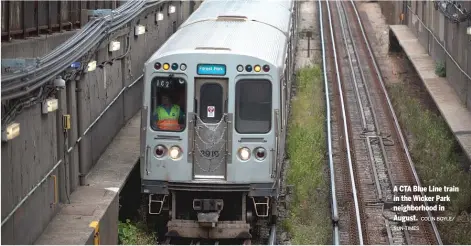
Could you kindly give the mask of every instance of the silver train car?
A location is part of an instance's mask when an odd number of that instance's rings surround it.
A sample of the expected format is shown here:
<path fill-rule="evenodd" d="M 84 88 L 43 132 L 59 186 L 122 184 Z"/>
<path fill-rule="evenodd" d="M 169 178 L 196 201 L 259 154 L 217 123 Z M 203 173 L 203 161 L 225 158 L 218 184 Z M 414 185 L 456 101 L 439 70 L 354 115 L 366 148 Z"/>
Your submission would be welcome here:
<path fill-rule="evenodd" d="M 291 0 L 205 0 L 199 7 L 159 49 L 145 64 L 145 70 L 141 127 L 141 191 L 148 200 L 148 214 L 165 224 L 165 236 L 172 237 L 223 239 L 228 238 L 251 238 L 257 227 L 273 223 L 277 215 L 277 206 L 280 194 L 280 181 L 284 152 L 291 83 L 294 72 L 294 59 L 297 35 L 296 31 L 297 1 Z"/>

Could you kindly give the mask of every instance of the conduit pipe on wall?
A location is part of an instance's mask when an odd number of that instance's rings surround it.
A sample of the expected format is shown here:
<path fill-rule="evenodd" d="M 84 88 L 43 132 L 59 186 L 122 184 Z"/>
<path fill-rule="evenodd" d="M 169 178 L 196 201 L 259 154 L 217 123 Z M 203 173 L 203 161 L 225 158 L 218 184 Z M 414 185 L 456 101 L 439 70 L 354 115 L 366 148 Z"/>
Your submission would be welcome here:
<path fill-rule="evenodd" d="M 1 225 L 2 227 L 12 216 L 37 189 L 42 184 L 47 180 L 58 166 L 65 161 L 62 159 L 57 162 L 49 172 L 45 175 L 43 179 L 34 186 L 28 193 L 15 207 L 7 216 L 2 222 Z M 128 86 L 124 87 L 120 92 L 113 100 L 95 120 L 84 132 L 77 140 L 76 143 L 67 150 L 68 154 L 80 143 L 82 139 L 85 135 L 102 116 L 122 94 L 126 90 L 130 88 L 136 84 L 139 80 L 143 78 L 144 75 L 141 75 L 132 83 Z M 79 162 L 79 169 L 80 175 L 85 166 L 81 166 L 81 160 Z M 79 117 L 79 108 L 80 102 L 77 106 L 77 117 Z M 81 177 L 81 182 L 85 181 L 84 180 L 85 176 Z M 77 93 L 77 98 L 79 98 L 79 93 Z M 79 147 L 79 156 L 80 154 L 80 145 Z M 76 84 L 81 84 L 80 82 Z"/>

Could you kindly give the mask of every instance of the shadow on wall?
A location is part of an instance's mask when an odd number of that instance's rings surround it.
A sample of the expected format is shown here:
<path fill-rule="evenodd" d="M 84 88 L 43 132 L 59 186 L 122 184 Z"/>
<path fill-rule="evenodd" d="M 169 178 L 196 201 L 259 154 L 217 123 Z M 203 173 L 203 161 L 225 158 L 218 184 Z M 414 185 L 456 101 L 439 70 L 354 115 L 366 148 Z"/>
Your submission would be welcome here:
<path fill-rule="evenodd" d="M 141 180 L 140 179 L 140 166 L 138 162 L 131 172 L 129 176 L 127 181 L 120 192 L 119 197 L 119 220 L 123 222 L 127 219 L 133 220 L 137 220 L 141 219 L 139 214 L 139 210 L 141 206 L 142 202 L 142 195 L 140 191 Z"/>

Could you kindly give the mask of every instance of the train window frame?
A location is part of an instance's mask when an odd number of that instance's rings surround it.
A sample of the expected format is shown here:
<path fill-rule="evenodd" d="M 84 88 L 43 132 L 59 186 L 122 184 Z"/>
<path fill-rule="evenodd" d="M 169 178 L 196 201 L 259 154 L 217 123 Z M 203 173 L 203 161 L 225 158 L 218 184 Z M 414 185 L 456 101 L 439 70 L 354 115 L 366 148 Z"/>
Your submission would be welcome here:
<path fill-rule="evenodd" d="M 272 111 L 273 105 L 273 83 L 269 79 L 251 78 L 241 78 L 236 82 L 235 87 L 235 118 L 234 127 L 237 133 L 242 134 L 267 134 L 272 131 L 273 117 L 273 109 Z M 268 83 L 270 89 L 270 93 L 269 114 L 268 129 L 263 131 L 245 131 L 242 129 L 240 129 L 240 123 L 242 119 L 240 117 L 240 95 L 241 95 L 240 91 L 241 87 L 245 84 L 252 84 L 255 82 L 263 82 Z"/>
<path fill-rule="evenodd" d="M 199 117 L 203 123 L 214 124 L 220 122 L 221 120 L 224 116 L 224 106 L 225 102 L 224 95 L 224 88 L 221 84 L 212 82 L 205 82 L 199 89 L 199 95 L 200 95 L 197 107 L 198 107 L 198 113 Z M 212 105 L 215 106 L 220 109 L 215 112 L 218 117 L 218 119 L 213 119 L 206 116 L 205 117 L 203 112 L 206 112 L 206 108 L 203 106 L 208 106 L 207 104 L 203 105 L 203 98 L 206 98 L 203 96 L 205 93 L 205 89 L 210 87 L 211 86 L 217 86 L 221 93 L 221 105 Z"/>
<path fill-rule="evenodd" d="M 156 87 L 153 85 L 158 82 L 155 80 L 159 79 L 168 80 L 170 76 L 160 75 L 156 75 L 151 79 L 150 84 L 150 94 L 149 103 L 151 107 L 148 114 L 149 125 L 152 130 L 156 132 L 167 132 L 180 133 L 186 130 L 188 126 L 187 120 L 188 114 L 188 108 L 187 110 L 188 102 L 188 95 L 187 97 L 188 89 L 188 84 L 187 80 L 183 77 L 174 77 L 170 78 L 178 80 L 183 81 L 183 87 L 184 85 L 183 94 L 183 103 L 181 104 L 176 103 L 174 98 L 172 101 L 173 104 L 177 104 L 180 108 L 184 115 L 183 122 L 183 126 L 180 130 L 176 131 L 172 130 L 164 130 L 158 129 L 152 121 L 153 119 L 153 113 L 156 107 L 161 104 L 158 92 L 156 92 Z"/>

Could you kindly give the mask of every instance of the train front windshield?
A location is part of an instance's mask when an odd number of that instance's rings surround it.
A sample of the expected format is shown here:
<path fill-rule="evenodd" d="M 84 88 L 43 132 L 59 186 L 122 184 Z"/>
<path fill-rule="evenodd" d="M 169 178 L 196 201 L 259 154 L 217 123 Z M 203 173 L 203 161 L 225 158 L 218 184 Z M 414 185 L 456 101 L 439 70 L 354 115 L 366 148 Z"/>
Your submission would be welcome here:
<path fill-rule="evenodd" d="M 186 126 L 186 85 L 186 81 L 180 78 L 156 77 L 151 82 L 151 125 L 152 129 L 156 131 L 167 131 L 180 132 L 184 130 Z"/>
<path fill-rule="evenodd" d="M 242 134 L 262 134 L 267 133 L 271 130 L 272 86 L 270 81 L 262 79 L 244 79 L 237 82 L 236 87 L 236 110 L 235 127 L 237 131 Z"/>

